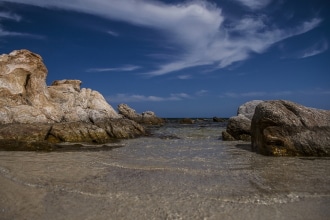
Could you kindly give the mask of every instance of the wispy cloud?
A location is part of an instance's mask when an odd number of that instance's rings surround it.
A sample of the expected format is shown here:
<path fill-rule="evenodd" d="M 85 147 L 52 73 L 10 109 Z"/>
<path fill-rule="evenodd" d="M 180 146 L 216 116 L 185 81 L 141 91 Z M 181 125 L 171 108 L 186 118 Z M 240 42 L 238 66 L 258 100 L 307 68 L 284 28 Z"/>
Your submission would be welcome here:
<path fill-rule="evenodd" d="M 118 35 L 120 34 L 114 31 L 109 30 L 106 32 L 112 36 L 116 37 L 120 36 Z"/>
<path fill-rule="evenodd" d="M 245 6 L 249 8 L 254 10 L 263 8 L 270 4 L 273 1 L 271 0 L 234 0 Z"/>
<path fill-rule="evenodd" d="M 130 65 L 125 65 L 125 66 L 113 68 L 92 68 L 85 71 L 87 72 L 127 72 L 136 70 L 141 68 L 140 66 Z"/>
<path fill-rule="evenodd" d="M 180 4 L 168 4 L 160 1 L 140 0 L 100 0 L 96 1 L 84 0 L 58 1 L 16 0 L 6 0 L 12 2 L 35 5 L 43 7 L 57 8 L 82 12 L 99 16 L 109 19 L 122 21 L 135 25 L 143 26 L 162 31 L 165 39 L 170 39 L 169 42 L 182 50 L 178 53 L 180 58 L 162 64 L 146 74 L 150 76 L 157 76 L 162 75 L 192 67 L 208 65 L 212 69 L 224 68 L 229 66 L 236 62 L 248 59 L 252 53 L 263 53 L 274 44 L 287 38 L 302 34 L 311 30 L 318 26 L 321 22 L 321 18 L 314 18 L 303 21 L 295 26 L 290 28 L 281 28 L 278 24 L 270 23 L 274 20 L 265 15 L 260 16 L 237 18 L 235 21 L 225 15 L 220 7 L 205 0 L 188 1 Z M 235 0 L 238 2 L 247 6 L 252 9 L 259 9 L 266 6 L 271 3 L 271 0 Z"/>
<path fill-rule="evenodd" d="M 330 90 L 318 89 L 311 89 L 313 90 L 295 91 L 284 91 L 264 92 L 260 91 L 244 92 L 240 93 L 234 92 L 228 92 L 224 93 L 219 96 L 221 98 L 252 98 L 250 99 L 257 98 L 263 98 L 261 97 L 268 98 L 278 98 L 296 95 L 302 96 L 303 95 L 330 95 Z"/>
<path fill-rule="evenodd" d="M 190 79 L 193 77 L 190 75 L 185 74 L 187 75 L 180 75 L 179 74 L 178 79 L 185 80 Z"/>
<path fill-rule="evenodd" d="M 316 43 L 309 48 L 305 49 L 301 54 L 299 57 L 300 58 L 305 58 L 317 55 L 322 53 L 328 50 L 328 43 L 324 38 L 323 40 Z"/>
<path fill-rule="evenodd" d="M 184 99 L 188 99 L 192 98 L 191 96 L 185 93 L 177 93 L 175 94 L 170 94 L 169 96 L 165 97 L 155 96 L 151 95 L 149 96 L 134 94 L 117 94 L 113 96 L 109 96 L 107 97 L 107 101 L 112 102 L 118 102 L 116 103 L 123 102 L 152 102 L 171 101 L 179 101 Z"/>
<path fill-rule="evenodd" d="M 0 24 L 0 37 L 9 37 L 7 36 L 16 37 L 26 37 L 34 39 L 43 39 L 46 37 L 39 35 L 31 34 L 27 33 L 23 33 L 7 31 L 2 28 Z"/>
<path fill-rule="evenodd" d="M 200 90 L 196 92 L 196 95 L 199 96 L 204 96 L 208 93 L 210 92 L 207 90 L 203 90 L 205 89 L 201 90 Z"/>
<path fill-rule="evenodd" d="M 9 37 L 7 36 L 14 37 L 26 37 L 36 39 L 43 39 L 46 37 L 42 36 L 28 33 L 17 32 L 9 31 L 5 30 L 1 24 L 0 22 L 0 38 L 1 37 Z M 4 19 L 12 20 L 16 22 L 20 22 L 22 19 L 23 18 L 19 15 L 11 12 L 6 12 L 2 11 L 1 13 L 0 11 L 0 21 Z"/>
<path fill-rule="evenodd" d="M 0 12 L 0 20 L 2 19 L 6 19 L 13 20 L 17 22 L 18 22 L 23 18 L 19 15 L 14 13 L 8 12 Z"/>

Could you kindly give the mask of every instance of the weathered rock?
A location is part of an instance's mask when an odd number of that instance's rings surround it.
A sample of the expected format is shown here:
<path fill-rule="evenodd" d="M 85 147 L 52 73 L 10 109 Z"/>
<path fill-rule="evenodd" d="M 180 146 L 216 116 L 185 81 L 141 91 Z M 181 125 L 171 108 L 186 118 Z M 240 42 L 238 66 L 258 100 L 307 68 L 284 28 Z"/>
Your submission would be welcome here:
<path fill-rule="evenodd" d="M 238 107 L 237 115 L 242 115 L 249 119 L 250 120 L 252 120 L 253 116 L 254 115 L 256 106 L 262 102 L 264 101 L 262 100 L 251 100 L 253 101 L 249 101 Z"/>
<path fill-rule="evenodd" d="M 50 95 L 53 101 L 59 105 L 63 112 L 63 116 L 62 121 L 70 122 L 77 121 L 87 122 L 100 120 L 104 119 L 115 118 L 120 118 L 120 116 L 106 101 L 102 95 L 98 92 L 90 89 L 80 88 L 81 80 L 62 80 L 60 81 L 55 81 L 48 88 Z"/>
<path fill-rule="evenodd" d="M 8 55 L 6 54 L 0 56 L 0 110 L 1 114 L 0 123 L 29 123 L 38 122 L 40 123 L 52 121 L 59 122 L 61 119 L 63 114 L 58 106 L 51 102 L 47 88 L 45 78 L 46 80 L 47 70 L 40 56 L 29 51 L 25 50 L 17 50 L 19 51 L 14 51 Z"/>
<path fill-rule="evenodd" d="M 101 94 L 90 89 L 80 89 L 81 80 L 61 80 L 53 82 L 51 86 L 47 87 L 46 82 L 47 70 L 40 56 L 27 50 L 18 50 L 8 54 L 0 55 L 0 123 L 46 123 L 79 121 L 83 122 L 94 121 L 102 119 L 117 118 L 121 116 L 109 105 Z"/>
<path fill-rule="evenodd" d="M 53 149 L 52 144 L 63 142 L 80 142 L 100 144 L 106 143 L 112 141 L 113 139 L 132 138 L 140 136 L 145 134 L 144 128 L 142 126 L 131 120 L 125 119 L 110 119 L 106 120 L 98 121 L 94 124 L 87 122 L 67 122 L 51 124 L 42 124 L 38 123 L 30 124 L 6 124 L 0 125 L 0 149 L 11 150 L 49 150 Z"/>
<path fill-rule="evenodd" d="M 224 122 L 228 121 L 224 118 L 213 117 L 213 119 L 212 117 L 213 122 Z"/>
<path fill-rule="evenodd" d="M 237 116 L 231 117 L 228 121 L 227 127 L 226 131 L 222 131 L 222 139 L 226 141 L 241 140 L 246 141 L 250 141 L 251 139 L 251 122 L 255 109 L 255 107 L 263 101 L 259 100 L 254 100 L 245 103 L 239 107 L 237 112 Z"/>
<path fill-rule="evenodd" d="M 147 125 L 160 125 L 164 124 L 164 120 L 156 116 L 154 112 L 150 111 L 143 112 L 142 114 L 139 114 L 133 109 L 126 104 L 119 104 L 118 106 L 118 110 L 119 114 L 123 115 L 124 117 L 135 121 L 135 122 Z"/>
<path fill-rule="evenodd" d="M 264 155 L 285 156 L 330 156 L 330 111 L 310 108 L 289 101 L 278 100 L 274 101 L 267 101 L 260 104 L 256 107 L 254 116 L 252 120 L 252 124 L 251 128 L 252 132 L 252 149 Z"/>
<path fill-rule="evenodd" d="M 130 120 L 123 119 L 106 101 L 102 95 L 96 91 L 90 89 L 80 88 L 81 80 L 61 80 L 53 82 L 51 86 L 47 87 L 46 82 L 47 70 L 40 56 L 27 50 L 18 50 L 8 54 L 0 55 L 0 145 L 4 148 L 20 149 L 35 150 L 42 146 L 48 148 L 52 143 L 63 142 L 86 142 L 103 143 L 113 138 L 128 138 L 145 134 L 144 128 Z M 143 118 L 153 118 L 151 113 L 146 113 Z"/>
<path fill-rule="evenodd" d="M 189 118 L 184 118 L 178 121 L 180 122 L 178 123 L 183 124 L 194 124 L 194 120 L 193 120 Z"/>

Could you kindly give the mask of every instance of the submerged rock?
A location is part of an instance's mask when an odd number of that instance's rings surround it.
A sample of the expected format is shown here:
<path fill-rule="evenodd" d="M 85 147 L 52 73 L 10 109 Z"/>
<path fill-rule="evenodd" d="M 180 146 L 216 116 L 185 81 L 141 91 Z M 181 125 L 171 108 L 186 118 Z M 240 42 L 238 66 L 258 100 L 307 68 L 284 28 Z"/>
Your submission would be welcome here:
<path fill-rule="evenodd" d="M 260 100 L 254 100 L 245 103 L 239 107 L 237 112 L 237 116 L 231 117 L 228 121 L 227 127 L 225 132 L 224 130 L 222 133 L 222 139 L 226 141 L 232 141 L 237 140 L 250 141 L 251 139 L 251 122 L 256 106 L 262 102 L 264 101 Z"/>
<path fill-rule="evenodd" d="M 193 120 L 190 118 L 184 118 L 180 120 L 179 119 L 179 124 L 194 124 L 194 120 Z"/>
<path fill-rule="evenodd" d="M 289 101 L 277 100 L 275 101 L 267 101 L 260 104 L 256 107 L 251 126 L 252 134 L 252 149 L 264 155 L 285 156 L 330 156 L 330 111 L 310 108 Z"/>

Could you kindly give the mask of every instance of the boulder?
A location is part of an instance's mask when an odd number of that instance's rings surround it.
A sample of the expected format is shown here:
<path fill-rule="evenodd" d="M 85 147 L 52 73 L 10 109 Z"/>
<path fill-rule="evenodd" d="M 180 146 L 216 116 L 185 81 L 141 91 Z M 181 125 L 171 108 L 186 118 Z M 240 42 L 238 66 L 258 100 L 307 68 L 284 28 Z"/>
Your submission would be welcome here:
<path fill-rule="evenodd" d="M 113 141 L 113 139 L 132 138 L 143 135 L 145 132 L 143 127 L 132 120 L 124 119 L 111 119 L 107 120 L 98 121 L 94 124 L 87 122 L 66 122 L 51 124 L 42 124 L 38 123 L 30 124 L 6 124 L 0 125 L 0 150 L 50 150 L 54 149 L 54 144 L 64 142 L 82 142 L 87 143 L 102 144 Z"/>
<path fill-rule="evenodd" d="M 150 111 L 143 112 L 142 114 L 136 113 L 136 111 L 126 104 L 119 104 L 118 107 L 118 112 L 124 117 L 133 120 L 138 123 L 140 123 L 146 125 L 160 125 L 164 124 L 164 120 L 156 116 L 156 115 L 154 112 Z"/>
<path fill-rule="evenodd" d="M 228 120 L 224 118 L 213 117 L 213 119 L 212 117 L 213 122 L 225 122 Z"/>
<path fill-rule="evenodd" d="M 184 118 L 180 120 L 179 119 L 179 124 L 194 124 L 194 120 L 193 120 L 189 118 Z"/>
<path fill-rule="evenodd" d="M 60 122 L 63 114 L 59 106 L 54 103 L 50 100 L 50 96 L 47 89 L 46 82 L 47 69 L 44 64 L 40 56 L 27 50 L 17 50 L 7 54 L 0 55 L 0 115 L 1 113 L 0 123 L 31 123 L 36 122 L 40 123 L 49 122 Z"/>
<path fill-rule="evenodd" d="M 281 156 L 330 156 L 330 111 L 310 108 L 289 101 L 279 100 L 269 101 L 261 103 L 256 107 L 251 126 L 252 136 L 252 149 L 259 153 L 266 155 Z"/>
<path fill-rule="evenodd" d="M 251 121 L 254 114 L 255 108 L 256 106 L 262 102 L 264 101 L 260 100 L 254 100 L 245 103 L 239 107 L 237 112 L 237 116 L 231 117 L 228 121 L 227 127 L 225 132 L 224 130 L 222 133 L 222 139 L 226 141 L 241 140 L 246 141 L 250 141 L 251 139 Z"/>
<path fill-rule="evenodd" d="M 120 116 L 107 102 L 104 98 L 99 92 L 84 88 L 80 89 L 81 81 L 79 80 L 61 80 L 59 81 L 54 81 L 48 88 L 50 96 L 55 103 L 62 109 L 63 113 L 62 121 L 69 122 L 77 121 L 88 122 L 93 122 L 99 120 L 113 118 L 120 118 Z"/>
<path fill-rule="evenodd" d="M 45 123 L 68 122 L 79 121 L 84 122 L 95 121 L 100 119 L 117 118 L 121 116 L 109 105 L 101 94 L 90 89 L 80 88 L 81 80 L 62 80 L 54 81 L 51 86 L 47 87 L 46 83 L 47 69 L 44 64 L 42 57 L 27 50 L 17 50 L 0 56 L 0 116 L 1 114 L 0 123 Z"/>

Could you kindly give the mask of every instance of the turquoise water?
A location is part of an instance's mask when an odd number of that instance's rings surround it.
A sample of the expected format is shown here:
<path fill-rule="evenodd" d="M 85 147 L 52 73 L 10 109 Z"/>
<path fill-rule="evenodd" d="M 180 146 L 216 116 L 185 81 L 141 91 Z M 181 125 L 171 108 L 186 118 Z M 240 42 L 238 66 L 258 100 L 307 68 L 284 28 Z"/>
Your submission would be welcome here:
<path fill-rule="evenodd" d="M 49 153 L 27 152 L 0 152 L 0 219 L 330 219 L 330 158 L 301 158 L 297 157 L 285 158 L 266 157 L 250 151 L 249 142 L 222 142 L 221 131 L 225 129 L 220 123 L 203 122 L 191 125 L 170 124 L 151 131 L 153 136 L 121 141 L 117 146 L 124 146 L 107 151 L 53 152 Z"/>

